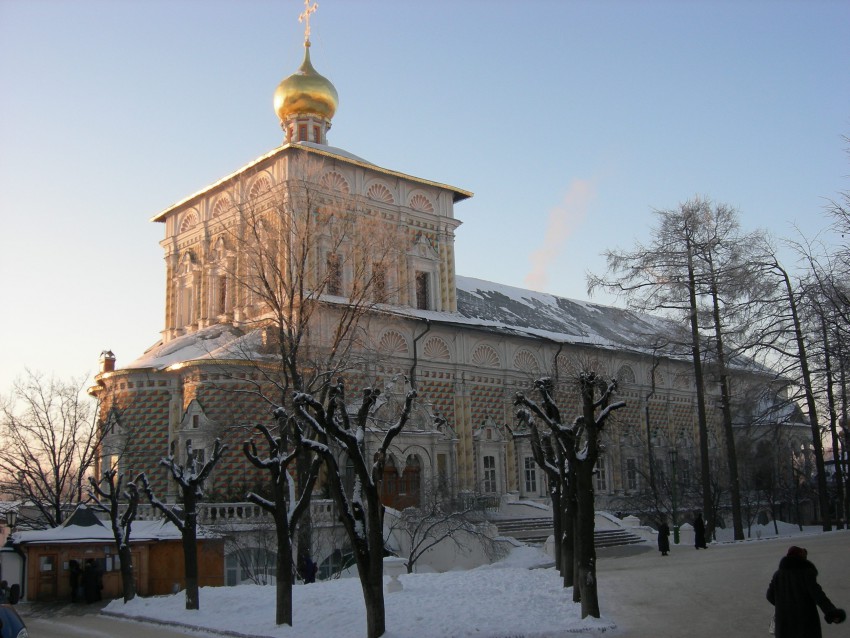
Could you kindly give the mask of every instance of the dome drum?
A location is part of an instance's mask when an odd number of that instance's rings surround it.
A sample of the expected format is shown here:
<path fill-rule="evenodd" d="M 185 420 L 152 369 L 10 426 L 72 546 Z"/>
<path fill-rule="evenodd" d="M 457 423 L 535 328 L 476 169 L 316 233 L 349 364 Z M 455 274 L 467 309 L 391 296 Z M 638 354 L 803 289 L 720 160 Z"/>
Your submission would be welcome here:
<path fill-rule="evenodd" d="M 316 71 L 311 64 L 309 52 L 309 43 L 305 43 L 305 57 L 298 71 L 281 81 L 274 94 L 274 107 L 289 142 L 298 141 L 312 141 L 325 144 L 324 138 L 338 105 L 338 95 L 332 83 Z M 316 132 L 320 133 L 321 139 L 317 139 Z"/>

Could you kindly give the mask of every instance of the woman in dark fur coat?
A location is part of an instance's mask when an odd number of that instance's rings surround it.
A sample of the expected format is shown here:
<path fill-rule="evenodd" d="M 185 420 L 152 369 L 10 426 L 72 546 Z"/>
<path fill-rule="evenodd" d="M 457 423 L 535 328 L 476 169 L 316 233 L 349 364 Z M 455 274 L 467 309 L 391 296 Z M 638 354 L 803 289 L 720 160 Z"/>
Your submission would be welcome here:
<path fill-rule="evenodd" d="M 775 608 L 775 634 L 777 638 L 821 638 L 822 634 L 817 607 L 824 611 L 826 623 L 842 623 L 846 618 L 846 613 L 833 605 L 817 582 L 818 571 L 812 563 L 807 560 L 807 550 L 793 545 L 781 560 L 778 569 L 773 576 L 767 591 L 767 599 Z"/>

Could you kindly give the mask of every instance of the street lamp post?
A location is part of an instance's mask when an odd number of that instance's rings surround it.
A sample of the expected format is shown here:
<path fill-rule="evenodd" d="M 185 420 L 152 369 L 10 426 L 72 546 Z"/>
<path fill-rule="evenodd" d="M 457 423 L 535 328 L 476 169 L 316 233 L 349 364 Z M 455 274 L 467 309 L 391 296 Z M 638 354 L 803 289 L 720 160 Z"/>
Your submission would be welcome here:
<path fill-rule="evenodd" d="M 671 449 L 669 453 L 671 466 L 671 492 L 672 510 L 673 536 L 674 544 L 679 544 L 680 540 L 679 531 L 679 526 L 677 512 L 677 480 L 676 473 L 677 451 L 676 449 Z"/>

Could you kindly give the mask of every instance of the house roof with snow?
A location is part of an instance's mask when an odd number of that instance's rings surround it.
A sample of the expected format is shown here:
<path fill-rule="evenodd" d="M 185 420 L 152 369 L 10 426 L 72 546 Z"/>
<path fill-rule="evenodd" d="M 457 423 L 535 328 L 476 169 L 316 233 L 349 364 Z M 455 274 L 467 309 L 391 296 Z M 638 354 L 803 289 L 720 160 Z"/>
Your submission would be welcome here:
<path fill-rule="evenodd" d="M 95 511 L 82 503 L 61 526 L 49 529 L 17 532 L 12 536 L 15 545 L 54 544 L 114 543 L 115 539 L 108 521 L 104 521 L 98 517 Z M 162 520 L 138 520 L 133 522 L 131 529 L 131 542 L 146 542 L 170 540 L 179 540 L 183 537 L 177 527 L 169 521 Z M 212 537 L 209 533 L 199 527 L 198 538 Z"/>

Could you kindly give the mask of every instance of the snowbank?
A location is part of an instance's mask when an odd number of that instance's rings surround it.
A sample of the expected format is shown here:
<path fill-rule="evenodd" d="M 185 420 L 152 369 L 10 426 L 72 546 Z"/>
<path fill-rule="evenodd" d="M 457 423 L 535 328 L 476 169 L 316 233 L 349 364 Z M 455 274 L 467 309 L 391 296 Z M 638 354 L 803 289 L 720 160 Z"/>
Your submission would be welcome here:
<path fill-rule="evenodd" d="M 604 619 L 580 619 L 580 605 L 572 603 L 570 589 L 564 589 L 555 568 L 540 568 L 552 560 L 534 548 L 520 547 L 503 561 L 474 570 L 434 574 L 401 575 L 402 591 L 385 595 L 387 629 L 386 638 L 441 638 L 475 636 L 523 638 L 555 638 L 570 633 L 604 633 L 617 625 Z M 294 587 L 293 591 L 294 627 L 275 626 L 275 588 L 250 585 L 235 587 L 201 588 L 199 611 L 186 611 L 184 593 L 169 596 L 136 599 L 125 605 L 118 599 L 104 608 L 104 613 L 232 632 L 237 635 L 282 638 L 344 638 L 366 636 L 365 610 L 359 579 L 350 578 Z"/>

